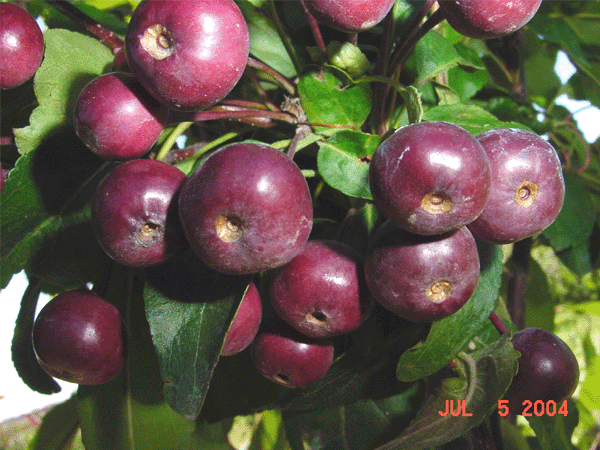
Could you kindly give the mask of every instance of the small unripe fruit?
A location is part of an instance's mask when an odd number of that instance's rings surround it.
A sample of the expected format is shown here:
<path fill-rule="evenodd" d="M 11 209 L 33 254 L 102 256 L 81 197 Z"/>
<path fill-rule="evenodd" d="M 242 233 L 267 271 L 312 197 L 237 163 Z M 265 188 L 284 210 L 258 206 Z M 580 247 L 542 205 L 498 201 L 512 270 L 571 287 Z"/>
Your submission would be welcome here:
<path fill-rule="evenodd" d="M 86 385 L 95 385 L 105 383 L 119 374 L 124 364 L 124 341 L 122 321 L 118 310 L 110 303 L 90 291 L 74 290 L 62 293 L 50 300 L 42 309 L 36 318 L 33 329 L 32 336 L 35 353 L 42 368 L 52 376 L 65 381 Z"/>

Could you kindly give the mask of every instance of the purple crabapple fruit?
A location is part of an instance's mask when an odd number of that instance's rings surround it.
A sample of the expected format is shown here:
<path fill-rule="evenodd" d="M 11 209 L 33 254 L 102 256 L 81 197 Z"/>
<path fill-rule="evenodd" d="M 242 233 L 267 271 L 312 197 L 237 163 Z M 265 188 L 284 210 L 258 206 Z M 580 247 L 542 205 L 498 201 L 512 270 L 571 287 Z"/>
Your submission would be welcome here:
<path fill-rule="evenodd" d="M 34 76 L 41 64 L 44 53 L 44 39 L 42 31 L 33 17 L 24 9 L 14 4 L 2 2 L 0 6 L 0 89 L 9 89 L 18 87 Z"/>
<path fill-rule="evenodd" d="M 230 356 L 239 353 L 250 345 L 256 336 L 261 322 L 262 314 L 262 304 L 260 296 L 255 284 L 251 281 L 244 295 L 228 331 L 221 352 L 222 356 Z"/>
<path fill-rule="evenodd" d="M 428 236 L 415 235 L 405 231 L 388 221 L 377 230 L 372 239 L 365 263 L 365 273 L 369 290 L 382 306 L 401 317 L 414 322 L 431 322 L 440 320 L 456 312 L 469 300 L 477 285 L 480 273 L 480 263 L 476 243 L 472 235 L 466 227 L 442 235 Z"/>
<path fill-rule="evenodd" d="M 497 38 L 514 32 L 526 25 L 537 12 L 542 0 L 514 0 L 510 1 L 502 0 L 439 0 L 438 4 L 449 24 L 457 31 L 463 35 L 477 39 Z"/>
<path fill-rule="evenodd" d="M 131 71 L 144 87 L 159 101 L 171 109 L 186 110 L 197 110 L 210 106 L 225 97 L 239 81 L 245 69 L 249 53 L 249 34 L 247 25 L 239 8 L 233 0 L 142 0 L 136 8 L 129 24 L 125 40 L 127 61 Z"/>
<path fill-rule="evenodd" d="M 560 159 L 552 145 L 534 133 L 518 129 L 497 129 L 482 133 L 477 137 L 487 154 L 491 165 L 492 179 L 492 189 L 486 205 L 480 216 L 468 226 L 472 232 L 478 239 L 497 244 L 505 244 L 512 243 L 533 235 L 547 228 L 557 217 L 564 203 L 565 188 Z"/>
<path fill-rule="evenodd" d="M 386 15 L 394 5 L 394 0 L 306 0 L 306 7 L 318 22 L 344 32 L 350 33 L 364 31 L 373 27 L 383 20 Z"/>
<path fill-rule="evenodd" d="M 74 121 L 75 130 L 80 139 L 99 157 L 106 160 L 126 160 L 138 158 L 148 152 L 162 133 L 168 114 L 168 109 L 163 107 L 148 94 L 130 73 L 114 72 L 99 76 L 87 84 L 79 95 L 75 106 Z"/>
<path fill-rule="evenodd" d="M 312 228 L 313 212 L 311 195 L 307 184 L 298 166 L 285 154 L 269 146 L 255 143 L 239 143 L 223 147 L 208 157 L 184 185 L 179 200 L 179 214 L 187 237 L 193 250 L 207 265 L 220 272 L 232 274 L 248 274 L 272 269 L 287 263 L 304 248 Z"/>
<path fill-rule="evenodd" d="M 408 125 L 400 128 L 380 145 L 373 155 L 369 170 L 370 188 L 375 204 L 387 218 L 409 232 L 424 235 L 440 234 L 456 229 L 469 223 L 479 216 L 485 205 L 490 192 L 491 180 L 490 166 L 485 152 L 475 137 L 459 126 L 450 123 L 433 121 Z"/>
<path fill-rule="evenodd" d="M 303 334 L 316 338 L 324 338 L 347 333 L 359 327 L 369 314 L 372 303 L 364 278 L 363 258 L 358 251 L 343 243 L 325 240 L 314 240 L 308 242 L 303 250 L 287 264 L 275 270 L 271 283 L 270 296 L 272 304 L 277 314 L 290 325 Z"/>
<path fill-rule="evenodd" d="M 542 401 L 546 404 L 550 400 L 558 402 L 570 396 L 576 388 L 579 378 L 579 366 L 576 358 L 572 351 L 565 342 L 551 332 L 537 328 L 527 328 L 515 333 L 512 338 L 513 347 L 521 353 L 518 362 L 518 371 L 503 398 L 509 401 L 508 409 L 515 414 L 522 414 L 524 407 L 524 402 L 529 401 L 533 404 L 537 401 Z"/>
<path fill-rule="evenodd" d="M 99 244 L 109 256 L 119 263 L 129 267 L 144 267 L 158 264 L 189 247 L 179 221 L 177 209 L 177 197 L 186 177 L 182 171 L 164 162 L 155 160 L 140 159 L 126 162 L 113 169 L 101 182 L 98 186 L 92 202 L 92 223 Z"/>
<path fill-rule="evenodd" d="M 252 345 L 252 358 L 255 366 L 262 375 L 274 382 L 289 388 L 303 388 L 321 379 L 328 371 L 333 361 L 334 345 L 327 339 L 317 339 L 308 337 L 300 333 L 285 323 L 279 323 L 266 328 L 260 329 Z"/>
<path fill-rule="evenodd" d="M 119 312 L 115 306 L 90 291 L 84 290 L 73 290 L 64 292 L 51 299 L 42 309 L 35 320 L 32 335 L 33 344 L 37 359 L 44 370 L 52 376 L 65 381 L 86 385 L 95 385 L 105 383 L 119 374 L 124 364 L 125 350 L 122 320 Z"/>

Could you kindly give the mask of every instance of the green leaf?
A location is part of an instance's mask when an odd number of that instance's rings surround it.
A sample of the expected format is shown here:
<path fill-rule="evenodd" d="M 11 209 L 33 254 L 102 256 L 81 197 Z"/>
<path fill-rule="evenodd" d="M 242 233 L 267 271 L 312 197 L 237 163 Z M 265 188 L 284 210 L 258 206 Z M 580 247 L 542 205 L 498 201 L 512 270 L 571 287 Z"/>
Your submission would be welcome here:
<path fill-rule="evenodd" d="M 126 324 L 127 348 L 127 360 L 123 371 L 114 379 L 104 384 L 92 386 L 80 386 L 77 393 L 83 443 L 88 450 L 188 450 L 194 448 L 210 448 L 202 446 L 202 440 L 195 423 L 178 414 L 166 403 L 163 393 L 163 384 L 158 365 L 158 359 L 152 344 L 152 338 L 145 316 L 142 283 L 131 275 L 128 269 L 116 265 L 112 272 L 107 293 L 105 298 L 118 306 L 122 313 Z"/>
<path fill-rule="evenodd" d="M 371 91 L 368 84 L 363 83 L 350 87 L 343 85 L 341 80 L 329 72 L 311 72 L 304 75 L 299 79 L 298 90 L 301 103 L 309 122 L 326 124 L 351 126 L 357 129 L 366 121 L 371 109 Z M 322 131 L 328 129 L 323 127 L 315 127 L 316 130 Z"/>
<path fill-rule="evenodd" d="M 31 279 L 29 284 L 24 293 L 16 323 L 11 346 L 11 353 L 15 369 L 20 377 L 30 389 L 43 394 L 50 394 L 60 392 L 61 388 L 52 377 L 45 372 L 37 361 L 32 341 L 32 333 L 35 315 L 40 292 L 40 284 L 38 280 Z"/>
<path fill-rule="evenodd" d="M 15 130 L 15 141 L 21 153 L 26 153 L 34 149 L 48 136 L 66 123 L 72 123 L 72 116 L 77 97 L 84 86 L 94 78 L 100 75 L 112 62 L 113 56 L 110 50 L 96 39 L 77 33 L 65 30 L 51 29 L 44 32 L 45 48 L 44 59 L 35 77 L 34 88 L 39 105 L 32 113 L 29 126 Z"/>
<path fill-rule="evenodd" d="M 79 427 L 79 417 L 77 411 L 77 399 L 75 395 L 67 400 L 53 407 L 43 418 L 41 423 L 38 428 L 34 437 L 28 446 L 28 450 L 59 450 L 70 449 L 74 437 Z"/>
<path fill-rule="evenodd" d="M 378 448 L 378 450 L 420 450 L 445 443 L 461 436 L 488 416 L 498 405 L 498 401 L 504 394 L 517 371 L 518 352 L 513 349 L 509 334 L 505 334 L 495 342 L 472 353 L 459 355 L 457 369 L 459 378 L 450 377 L 439 380 L 433 379 L 434 385 L 415 418 L 399 437 Z M 459 400 L 462 408 L 461 415 L 455 416 L 451 414 L 443 415 L 450 405 L 455 413 L 459 411 Z"/>
<path fill-rule="evenodd" d="M 416 406 L 422 398 L 423 383 L 415 383 L 406 391 L 398 395 L 379 400 L 364 400 L 345 406 L 305 413 L 295 414 L 288 414 L 284 415 L 286 434 L 293 450 L 305 450 L 306 444 L 314 446 L 324 450 L 334 450 L 345 448 L 356 450 L 370 450 L 392 438 L 397 436 L 398 430 L 406 427 L 416 412 Z"/>
<path fill-rule="evenodd" d="M 205 266 L 192 252 L 190 251 L 164 264 L 146 270 L 147 281 L 144 294 L 146 307 L 146 312 L 154 345 L 159 357 L 162 377 L 165 384 L 165 396 L 168 403 L 175 411 L 190 419 L 194 419 L 199 415 L 228 329 L 250 280 L 250 276 L 234 276 L 221 274 Z"/>
<path fill-rule="evenodd" d="M 424 36 L 417 44 L 414 51 L 414 56 L 418 78 L 414 81 L 417 86 L 421 85 L 435 76 L 456 66 L 460 60 L 460 56 L 452 44 L 439 33 L 436 31 L 431 31 Z"/>
<path fill-rule="evenodd" d="M 534 415 L 526 417 L 538 440 L 541 450 L 572 450 L 571 438 L 574 428 L 578 421 L 578 415 L 574 400 L 568 400 L 567 412 L 566 416 L 558 414 L 552 416 L 545 414 L 538 416 Z"/>
<path fill-rule="evenodd" d="M 245 17 L 248 26 L 250 37 L 250 54 L 273 68 L 287 77 L 292 77 L 296 74 L 296 70 L 292 61 L 273 23 L 262 10 L 252 5 L 252 2 L 248 0 L 244 0 L 236 2 Z"/>
<path fill-rule="evenodd" d="M 583 188 L 574 175 L 565 172 L 564 178 L 565 180 L 565 197 L 563 206 L 560 213 L 555 220 L 543 233 L 550 241 L 553 248 L 558 252 L 563 251 L 571 247 L 586 243 L 590 237 L 592 233 L 596 219 L 596 213 L 592 207 L 593 201 L 590 193 Z"/>
<path fill-rule="evenodd" d="M 36 266 L 40 261 L 55 266 L 51 267 L 38 266 L 33 272 L 52 282 L 51 272 L 61 277 L 57 284 L 81 284 L 92 279 L 96 272 L 96 266 L 90 261 L 97 261 L 98 251 L 87 253 L 93 248 L 97 249 L 93 240 L 80 247 L 73 247 L 76 241 L 69 241 L 78 231 L 88 226 L 90 218 L 90 200 L 97 184 L 110 167 L 90 152 L 77 137 L 70 127 L 52 135 L 35 150 L 20 157 L 5 184 L 2 194 L 2 215 L 0 219 L 0 233 L 2 237 L 0 244 L 0 288 L 6 287 L 12 275 L 31 265 Z M 62 250 L 55 248 L 56 254 L 41 253 L 59 243 Z"/>
<path fill-rule="evenodd" d="M 525 321 L 526 327 L 530 327 L 541 328 L 550 331 L 554 329 L 555 307 L 555 301 L 552 295 L 546 274 L 534 258 L 529 259 L 529 265 L 527 277 L 527 293 L 525 313 Z"/>
<path fill-rule="evenodd" d="M 327 140 L 318 142 L 320 148 L 317 159 L 317 165 L 319 173 L 330 186 L 349 196 L 372 200 L 368 180 L 369 162 L 371 157 L 381 142 L 381 138 L 376 135 L 367 134 L 356 131 L 344 130 L 332 134 Z"/>
<path fill-rule="evenodd" d="M 487 323 L 489 315 L 495 306 L 501 282 L 502 266 L 502 252 L 499 246 L 478 241 L 478 246 L 481 268 L 481 273 L 476 290 L 464 306 L 455 313 L 444 319 L 433 323 L 426 341 L 422 344 L 404 353 L 400 359 L 397 369 L 397 378 L 402 381 L 413 381 L 424 377 L 436 372 L 442 368 L 476 336 Z"/>
<path fill-rule="evenodd" d="M 423 121 L 444 121 L 456 124 L 462 127 L 474 135 L 493 129 L 500 128 L 514 128 L 529 129 L 523 125 L 515 122 L 503 122 L 487 111 L 475 105 L 459 104 L 453 104 L 449 105 L 440 105 L 432 108 L 425 112 L 423 116 Z"/>

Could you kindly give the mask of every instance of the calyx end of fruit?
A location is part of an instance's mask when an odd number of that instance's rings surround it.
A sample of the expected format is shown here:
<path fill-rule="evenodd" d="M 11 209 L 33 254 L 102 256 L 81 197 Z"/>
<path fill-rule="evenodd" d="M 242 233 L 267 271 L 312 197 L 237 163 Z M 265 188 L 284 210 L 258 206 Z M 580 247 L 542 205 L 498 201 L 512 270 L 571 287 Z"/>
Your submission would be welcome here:
<path fill-rule="evenodd" d="M 315 310 L 310 312 L 305 316 L 306 322 L 319 328 L 326 328 L 329 324 L 329 319 L 326 314 L 319 310 Z"/>
<path fill-rule="evenodd" d="M 426 295 L 429 300 L 433 303 L 439 304 L 446 300 L 451 294 L 453 289 L 453 283 L 449 281 L 445 280 L 440 280 L 431 284 L 427 290 Z"/>
<path fill-rule="evenodd" d="M 161 232 L 161 227 L 160 225 L 148 222 L 143 225 L 139 231 L 139 237 L 142 243 L 149 244 L 159 239 Z"/>
<path fill-rule="evenodd" d="M 424 196 L 421 202 L 421 207 L 426 211 L 432 214 L 443 214 L 448 212 L 452 210 L 454 205 L 451 197 L 447 193 L 443 192 L 430 192 Z"/>
<path fill-rule="evenodd" d="M 538 187 L 535 183 L 528 181 L 524 181 L 519 185 L 515 191 L 515 200 L 518 205 L 524 208 L 531 206 L 537 196 L 538 192 Z"/>
<path fill-rule="evenodd" d="M 174 43 L 170 31 L 161 24 L 156 24 L 149 27 L 145 30 L 144 34 L 140 39 L 140 43 L 143 49 L 151 55 L 154 59 L 159 60 L 166 59 L 174 53 Z"/>
<path fill-rule="evenodd" d="M 218 237 L 223 241 L 228 243 L 238 241 L 245 231 L 245 220 L 234 214 L 223 214 L 218 216 L 215 222 L 215 227 Z"/>

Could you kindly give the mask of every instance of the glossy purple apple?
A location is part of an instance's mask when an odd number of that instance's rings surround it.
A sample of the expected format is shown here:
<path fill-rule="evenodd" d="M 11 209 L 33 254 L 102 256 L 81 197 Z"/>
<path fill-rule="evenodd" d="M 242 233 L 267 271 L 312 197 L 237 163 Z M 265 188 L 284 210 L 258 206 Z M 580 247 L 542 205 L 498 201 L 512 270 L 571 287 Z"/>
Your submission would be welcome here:
<path fill-rule="evenodd" d="M 255 367 L 264 376 L 274 382 L 289 388 L 304 388 L 322 378 L 328 371 L 333 361 L 334 349 L 333 345 L 329 340 L 311 338 L 303 335 L 284 323 L 277 325 L 259 331 L 252 345 L 252 356 Z"/>
<path fill-rule="evenodd" d="M 112 304 L 93 293 L 85 290 L 71 290 L 58 295 L 46 304 L 35 319 L 32 336 L 36 356 L 43 369 L 52 376 L 65 381 L 86 385 L 95 385 L 105 383 L 119 374 L 123 367 L 125 350 L 123 328 L 120 313 Z"/>
<path fill-rule="evenodd" d="M 138 158 L 147 153 L 161 135 L 169 112 L 147 93 L 131 74 L 122 72 L 113 72 L 99 76 L 86 85 L 77 98 L 74 115 L 74 124 L 76 133 L 91 151 L 105 160 L 126 160 Z"/>
<path fill-rule="evenodd" d="M 128 267 L 144 267 L 158 264 L 189 248 L 178 217 L 177 206 L 177 199 L 181 188 L 186 179 L 185 174 L 178 169 L 162 161 L 141 159 L 126 162 L 113 169 L 100 183 L 93 198 L 91 219 L 98 242 L 107 254 L 116 261 Z"/>
<path fill-rule="evenodd" d="M 285 321 L 303 334 L 317 338 L 323 338 L 347 333 L 359 327 L 369 314 L 372 303 L 364 278 L 363 257 L 350 246 L 339 242 L 324 240 L 308 241 L 303 251 L 285 265 L 276 270 L 271 281 L 270 296 L 272 304 L 277 314 Z"/>
<path fill-rule="evenodd" d="M 250 274 L 275 268 L 287 263 L 304 248 L 312 227 L 313 213 L 311 196 L 306 182 L 298 166 L 283 153 L 269 146 L 253 143 L 238 143 L 221 148 L 206 159 L 196 172 L 189 177 L 182 190 L 179 201 L 179 214 L 187 237 L 193 250 L 209 266 L 218 271 L 231 274 Z"/>
<path fill-rule="evenodd" d="M 24 9 L 14 4 L 2 2 L 0 6 L 0 89 L 9 89 L 18 87 L 34 76 L 41 64 L 44 53 L 44 39 L 42 31 L 33 17 Z"/>
<path fill-rule="evenodd" d="M 210 106 L 225 97 L 239 81 L 246 66 L 249 53 L 249 34 L 247 25 L 241 11 L 233 0 L 142 0 L 131 17 L 125 40 L 127 61 L 130 69 L 143 86 L 160 102 L 170 108 L 182 110 L 196 110 Z"/>
<path fill-rule="evenodd" d="M 518 362 L 518 371 L 503 399 L 509 400 L 508 409 L 515 414 L 522 414 L 526 401 L 531 402 L 532 406 L 537 400 L 546 403 L 551 400 L 557 403 L 571 395 L 575 389 L 579 380 L 579 366 L 575 355 L 565 342 L 549 331 L 537 328 L 527 328 L 515 333 L 512 338 L 513 347 L 521 353 Z M 533 405 L 528 413 L 534 415 Z M 558 404 L 557 410 L 562 405 Z"/>
<path fill-rule="evenodd" d="M 247 348 L 253 341 L 259 329 L 262 316 L 262 304 L 260 296 L 255 284 L 251 281 L 244 295 L 233 320 L 227 333 L 221 352 L 222 356 L 230 356 L 238 353 Z"/>
<path fill-rule="evenodd" d="M 440 320 L 456 312 L 469 300 L 477 285 L 480 273 L 480 263 L 476 244 L 472 235 L 466 227 L 441 235 L 427 236 L 414 235 L 405 231 L 388 221 L 377 230 L 372 239 L 365 263 L 365 274 L 369 289 L 379 303 L 387 309 L 401 317 L 414 322 L 431 322 Z"/>
<path fill-rule="evenodd" d="M 450 123 L 433 121 L 409 125 L 400 128 L 380 145 L 373 155 L 369 170 L 370 189 L 376 205 L 386 217 L 402 228 L 415 234 L 430 235 L 439 234 L 460 228 L 477 218 L 485 206 L 491 188 L 491 172 L 486 153 L 475 137 L 459 126 Z"/>
<path fill-rule="evenodd" d="M 364 31 L 373 27 L 383 20 L 394 4 L 394 0 L 305 0 L 306 7 L 318 22 L 336 29 L 342 31 L 350 33 Z"/>
<path fill-rule="evenodd" d="M 497 244 L 505 244 L 512 243 L 533 235 L 547 228 L 557 217 L 564 203 L 565 187 L 560 159 L 552 145 L 534 133 L 518 129 L 498 129 L 482 133 L 477 137 L 487 154 L 491 165 L 492 179 L 492 189 L 486 205 L 480 216 L 468 226 L 478 239 Z"/>
<path fill-rule="evenodd" d="M 502 0 L 438 0 L 438 4 L 449 24 L 457 31 L 466 36 L 479 39 L 497 38 L 514 32 L 526 25 L 533 17 L 541 4 L 541 0 L 514 0 L 510 1 Z"/>

